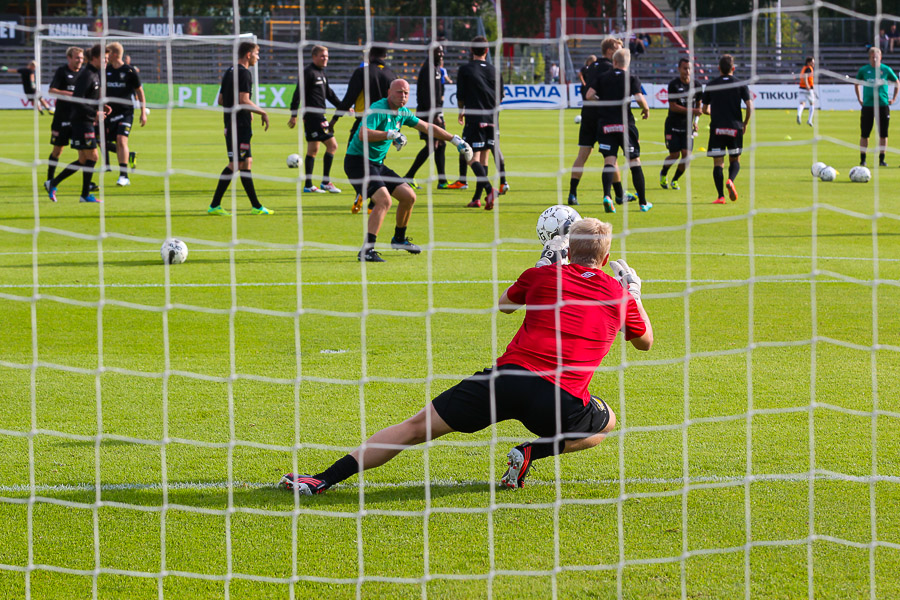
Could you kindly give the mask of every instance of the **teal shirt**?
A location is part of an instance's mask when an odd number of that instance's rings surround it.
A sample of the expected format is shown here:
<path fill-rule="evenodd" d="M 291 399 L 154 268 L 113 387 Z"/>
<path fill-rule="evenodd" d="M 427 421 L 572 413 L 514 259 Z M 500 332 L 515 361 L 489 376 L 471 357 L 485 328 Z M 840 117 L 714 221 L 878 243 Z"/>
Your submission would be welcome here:
<path fill-rule="evenodd" d="M 882 63 L 880 66 L 881 72 L 877 78 L 885 83 L 876 84 L 876 71 L 874 67 L 868 64 L 860 68 L 857 75 L 857 79 L 863 82 L 863 106 L 874 106 L 874 96 L 873 91 L 877 86 L 879 99 L 879 106 L 889 106 L 890 100 L 888 93 L 888 86 L 887 82 L 898 82 L 898 78 L 894 71 L 888 66 Z"/>
<path fill-rule="evenodd" d="M 383 131 L 400 130 L 402 126 L 414 127 L 419 123 L 419 119 L 406 107 L 401 107 L 395 111 L 390 109 L 387 98 L 383 98 L 370 106 L 372 111 L 366 118 L 366 127 L 371 130 Z M 391 140 L 368 143 L 368 159 L 379 164 L 383 162 L 392 144 Z M 363 144 L 360 137 L 362 128 L 360 126 L 354 134 L 347 149 L 347 155 L 364 156 Z"/>

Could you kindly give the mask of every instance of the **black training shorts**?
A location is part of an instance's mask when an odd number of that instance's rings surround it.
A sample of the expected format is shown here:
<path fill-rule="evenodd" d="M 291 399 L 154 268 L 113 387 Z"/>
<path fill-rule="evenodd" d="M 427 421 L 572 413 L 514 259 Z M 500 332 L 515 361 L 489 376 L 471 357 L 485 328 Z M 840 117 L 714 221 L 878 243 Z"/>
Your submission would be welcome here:
<path fill-rule="evenodd" d="M 864 106 L 861 108 L 860 123 L 861 138 L 869 138 L 873 128 L 875 115 L 875 106 Z M 883 138 L 888 137 L 889 126 L 890 122 L 890 108 L 886 105 L 880 105 L 878 108 L 878 122 L 879 126 L 878 133 L 878 137 Z"/>
<path fill-rule="evenodd" d="M 711 127 L 708 144 L 707 155 L 709 157 L 739 156 L 742 152 L 743 131 L 742 128 L 733 128 Z"/>
<path fill-rule="evenodd" d="M 680 118 L 676 115 L 666 119 L 664 129 L 665 143 L 667 150 L 671 153 L 677 153 L 687 149 L 689 153 L 692 149 L 693 141 L 692 130 L 688 122 L 684 118 Z"/>
<path fill-rule="evenodd" d="M 571 438 L 588 437 L 602 431 L 609 424 L 610 412 L 604 401 L 595 396 L 586 407 L 582 400 L 526 369 L 515 365 L 499 366 L 492 379 L 493 369 L 486 369 L 464 380 L 441 394 L 433 400 L 433 406 L 440 417 L 454 430 L 466 433 L 473 433 L 498 422 L 513 419 L 520 421 L 529 431 L 542 438 L 551 438 L 561 432 Z M 491 390 L 492 385 L 494 390 L 493 404 Z M 557 411 L 560 417 L 557 422 Z"/>
<path fill-rule="evenodd" d="M 304 117 L 303 121 L 305 136 L 307 142 L 323 142 L 334 137 L 334 135 L 328 128 L 328 121 L 321 115 L 310 115 L 309 118 Z"/>
<path fill-rule="evenodd" d="M 626 147 L 624 130 L 626 126 L 621 124 L 609 124 L 605 125 L 599 125 L 597 131 L 598 148 L 600 152 L 604 157 L 616 156 L 620 148 L 627 159 L 632 160 L 640 157 L 640 147 L 638 130 L 634 124 L 627 124 L 628 138 L 628 143 Z"/>
<path fill-rule="evenodd" d="M 98 142 L 94 124 L 82 121 L 73 121 L 72 126 L 71 148 L 78 150 L 88 150 L 97 148 Z"/>
<path fill-rule="evenodd" d="M 441 128 L 446 130 L 446 125 L 443 113 L 439 112 L 434 113 L 433 118 L 429 121 L 427 112 L 424 116 L 418 117 L 422 120 L 428 122 Z M 420 131 L 419 134 L 420 139 L 426 141 L 429 139 L 429 131 L 423 132 Z M 434 138 L 436 142 L 441 140 Z"/>
<path fill-rule="evenodd" d="M 363 156 L 346 154 L 344 161 L 345 172 L 351 184 L 358 193 L 370 198 L 382 187 L 386 188 L 391 195 L 395 189 L 404 182 L 403 178 L 383 164 L 366 160 Z M 362 190 L 365 183 L 366 189 L 365 194 Z"/>
<path fill-rule="evenodd" d="M 494 148 L 494 124 L 490 122 L 471 121 L 467 119 L 463 131 L 462 138 L 476 151 Z"/>
<path fill-rule="evenodd" d="M 244 129 L 239 127 L 237 130 L 238 154 L 236 160 L 234 154 L 233 147 L 232 132 L 230 128 L 226 128 L 224 132 L 227 154 L 229 161 L 236 161 L 241 162 L 252 157 L 251 145 L 252 129 Z"/>
<path fill-rule="evenodd" d="M 69 146 L 72 135 L 71 121 L 64 121 L 54 118 L 54 119 L 51 125 L 51 135 L 50 144 L 54 146 Z"/>
<path fill-rule="evenodd" d="M 585 118 L 582 115 L 582 120 L 580 124 L 578 143 L 579 147 L 593 148 L 597 141 L 597 119 L 593 118 Z"/>
<path fill-rule="evenodd" d="M 107 142 L 115 142 L 118 136 L 129 137 L 134 118 L 134 111 L 129 111 L 125 113 L 113 113 L 104 120 L 107 134 Z"/>

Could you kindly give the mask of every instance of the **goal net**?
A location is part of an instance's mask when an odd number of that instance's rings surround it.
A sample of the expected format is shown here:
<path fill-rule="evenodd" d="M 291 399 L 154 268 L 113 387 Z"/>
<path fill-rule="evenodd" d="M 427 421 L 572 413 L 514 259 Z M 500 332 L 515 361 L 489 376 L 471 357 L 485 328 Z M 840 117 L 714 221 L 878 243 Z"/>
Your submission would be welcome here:
<path fill-rule="evenodd" d="M 900 596 L 900 411 L 898 318 L 900 204 L 895 197 L 897 150 L 879 148 L 882 83 L 891 103 L 897 84 L 886 70 L 867 80 L 870 47 L 883 49 L 883 64 L 893 68 L 893 14 L 859 12 L 831 3 L 784 7 L 756 2 L 748 13 L 673 1 L 674 13 L 660 3 L 630 2 L 607 17 L 584 17 L 584 3 L 477 7 L 478 17 L 454 20 L 433 2 L 420 14 L 326 15 L 305 2 L 281 16 L 232 15 L 232 35 L 150 37 L 115 31 L 91 37 L 51 37 L 37 24 L 15 25 L 31 47 L 16 60 L 37 62 L 36 82 L 43 95 L 69 47 L 120 42 L 139 73 L 151 114 L 129 134 L 131 185 L 118 187 L 97 162 L 98 204 L 79 203 L 80 172 L 58 185 L 58 202 L 48 200 L 50 116 L 5 110 L 0 168 L 6 202 L 0 236 L 0 597 L 470 598 L 828 598 Z M 310 498 L 276 487 L 284 473 L 319 473 L 377 432 L 410 417 L 458 381 L 493 364 L 520 327 L 523 311 L 506 316 L 497 299 L 540 255 L 534 227 L 542 210 L 571 198 L 580 215 L 610 221 L 614 231 L 611 259 L 624 258 L 639 272 L 656 342 L 647 354 L 618 339 L 589 386 L 615 413 L 618 425 L 600 446 L 536 461 L 523 489 L 499 489 L 510 448 L 535 437 L 516 421 L 503 422 L 471 435 L 455 433 L 411 447 L 382 467 L 355 476 Z M 356 260 L 372 228 L 364 198 L 357 207 L 344 160 L 356 111 L 339 113 L 334 156 L 290 120 L 290 100 L 317 44 L 329 48 L 328 81 L 340 97 L 372 48 L 387 47 L 386 65 L 411 83 L 410 106 L 415 108 L 418 74 L 438 41 L 444 50 L 444 117 L 449 133 L 463 134 L 457 108 L 457 73 L 479 33 L 485 33 L 503 97 L 488 172 L 493 188 L 510 185 L 491 212 L 473 209 L 475 178 L 448 144 L 442 176 L 432 151 L 413 173 L 415 155 L 435 142 L 406 131 L 408 145 L 384 160 L 416 194 L 391 206 L 375 242 L 385 264 Z M 609 35 L 624 40 L 650 114 L 630 102 L 639 134 L 640 162 L 617 157 L 624 193 L 638 192 L 642 176 L 652 211 L 626 200 L 604 213 L 603 159 L 596 145 L 580 167 L 581 69 Z M 737 172 L 723 165 L 736 199 L 718 205 L 708 115 L 699 116 L 683 176 L 666 145 L 670 87 L 686 57 L 688 106 L 717 77 L 722 54 L 730 54 L 753 102 Z M 219 85 L 245 40 L 260 44 L 251 97 L 271 123 L 254 114 L 247 164 L 228 174 Z M 159 245 L 175 237 L 190 248 L 185 264 L 163 264 Z M 860 157 L 860 101 L 873 109 L 874 128 Z M 390 250 L 391 234 L 414 238 L 422 254 Z M 217 188 L 227 180 L 222 217 L 207 213 Z M 811 96 L 798 85 L 808 57 L 814 60 Z M 851 183 L 847 174 L 863 159 L 872 179 Z M 835 169 L 834 181 L 810 175 L 814 162 Z M 64 147 L 55 174 L 79 158 Z M 271 214 L 251 213 L 251 192 Z M 19 94 L 8 77 L 0 97 Z M 284 162 L 299 154 L 299 172 Z M 468 189 L 445 189 L 458 178 Z"/>

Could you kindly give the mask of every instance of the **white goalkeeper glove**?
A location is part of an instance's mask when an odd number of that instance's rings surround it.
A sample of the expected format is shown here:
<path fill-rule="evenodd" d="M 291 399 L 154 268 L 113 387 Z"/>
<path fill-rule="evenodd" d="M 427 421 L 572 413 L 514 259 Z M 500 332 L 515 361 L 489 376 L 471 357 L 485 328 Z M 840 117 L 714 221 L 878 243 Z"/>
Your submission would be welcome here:
<path fill-rule="evenodd" d="M 466 142 L 458 135 L 454 135 L 450 142 L 452 144 L 458 149 L 459 153 L 463 155 L 467 163 L 473 161 L 474 153 L 470 145 Z"/>
<path fill-rule="evenodd" d="M 562 236 L 555 236 L 545 244 L 540 257 L 534 267 L 540 267 L 547 266 L 558 263 L 567 264 L 569 242 L 568 235 Z"/>
<path fill-rule="evenodd" d="M 641 300 L 641 291 L 642 281 L 637 275 L 634 269 L 627 265 L 624 259 L 610 262 L 609 264 L 614 276 L 620 283 L 634 298 L 637 302 Z"/>
<path fill-rule="evenodd" d="M 398 131 L 394 130 L 390 130 L 386 132 L 387 136 L 387 139 L 392 141 L 395 148 L 399 151 L 407 144 L 407 140 L 406 136 Z"/>

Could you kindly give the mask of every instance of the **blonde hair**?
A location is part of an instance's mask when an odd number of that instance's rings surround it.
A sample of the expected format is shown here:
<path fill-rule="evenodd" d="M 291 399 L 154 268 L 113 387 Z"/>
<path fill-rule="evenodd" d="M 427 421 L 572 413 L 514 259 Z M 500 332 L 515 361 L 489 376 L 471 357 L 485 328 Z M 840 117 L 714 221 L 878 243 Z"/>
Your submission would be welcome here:
<path fill-rule="evenodd" d="M 611 50 L 615 50 L 621 48 L 623 44 L 622 40 L 614 37 L 606 37 L 601 44 L 601 52 L 604 57 Z"/>
<path fill-rule="evenodd" d="M 623 70 L 627 70 L 630 65 L 631 53 L 629 49 L 623 47 L 616 51 L 613 57 L 613 62 L 614 66 Z"/>
<path fill-rule="evenodd" d="M 117 42 L 112 42 L 106 46 L 106 51 L 112 54 L 114 54 L 120 57 L 124 54 L 124 50 L 122 45 Z"/>
<path fill-rule="evenodd" d="M 876 54 L 881 55 L 882 55 L 882 52 L 880 48 L 873 46 L 874 47 L 870 47 L 868 53 L 870 57 Z"/>
<path fill-rule="evenodd" d="M 73 57 L 77 54 L 79 53 L 84 54 L 84 49 L 80 47 L 72 46 L 74 47 L 69 47 L 66 52 L 66 56 L 69 58 Z"/>
<path fill-rule="evenodd" d="M 601 267 L 604 260 L 609 254 L 612 236 L 612 225 L 595 218 L 586 218 L 574 223 L 569 230 L 569 259 L 571 263 L 587 267 Z"/>

